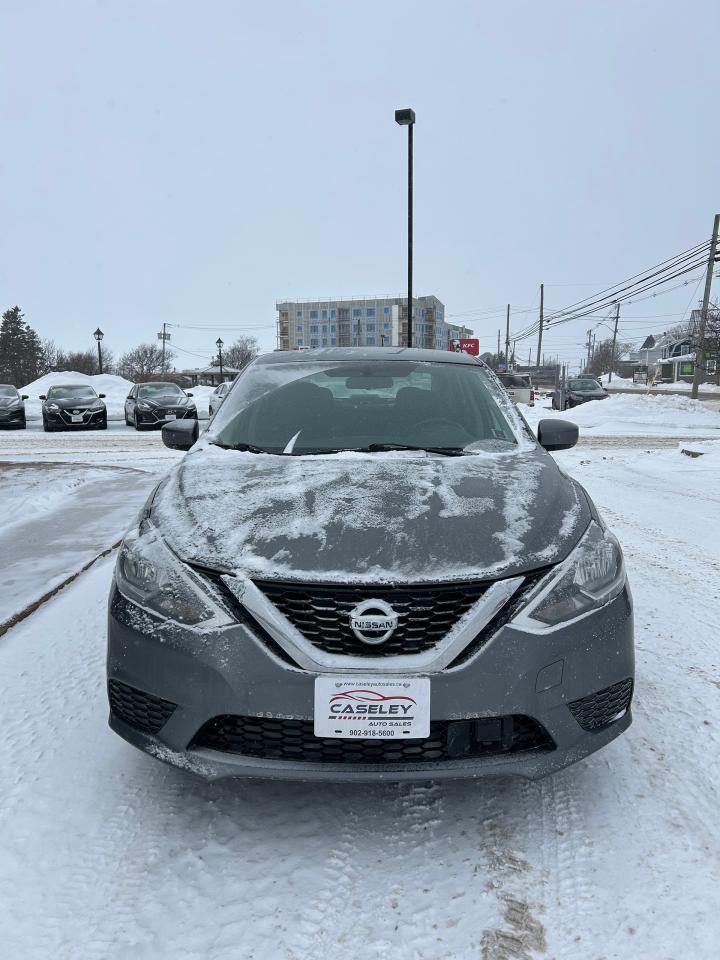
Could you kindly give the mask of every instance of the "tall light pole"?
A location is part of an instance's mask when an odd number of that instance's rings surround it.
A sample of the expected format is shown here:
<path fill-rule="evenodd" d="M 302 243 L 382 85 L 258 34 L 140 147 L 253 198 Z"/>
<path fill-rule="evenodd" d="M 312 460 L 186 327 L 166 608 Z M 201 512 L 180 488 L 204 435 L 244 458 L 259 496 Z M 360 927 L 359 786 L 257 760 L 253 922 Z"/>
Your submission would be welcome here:
<path fill-rule="evenodd" d="M 407 326 L 407 346 L 412 347 L 412 314 L 413 310 L 412 301 L 413 255 L 413 129 L 416 117 L 414 111 L 409 108 L 395 110 L 395 121 L 400 125 L 408 126 L 408 273 Z"/>
<path fill-rule="evenodd" d="M 99 374 L 103 375 L 102 359 L 101 346 L 101 342 L 104 336 L 103 331 L 98 327 L 93 335 L 97 342 Z"/>
<path fill-rule="evenodd" d="M 219 370 L 220 380 L 222 384 L 223 378 L 223 369 L 222 352 L 222 348 L 224 344 L 221 338 L 217 338 L 216 345 L 218 349 L 219 365 Z"/>

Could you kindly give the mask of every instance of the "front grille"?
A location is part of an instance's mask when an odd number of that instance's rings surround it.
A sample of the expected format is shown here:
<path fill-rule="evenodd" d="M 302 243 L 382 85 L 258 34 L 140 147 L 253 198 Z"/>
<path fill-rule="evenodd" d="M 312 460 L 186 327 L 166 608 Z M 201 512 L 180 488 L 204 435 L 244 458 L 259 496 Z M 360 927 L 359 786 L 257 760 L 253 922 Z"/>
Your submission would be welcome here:
<path fill-rule="evenodd" d="M 468 758 L 479 758 L 501 754 L 554 749 L 554 743 L 542 726 L 534 720 L 523 715 L 469 720 L 435 721 L 430 724 L 430 736 L 426 739 L 398 740 L 374 740 L 318 738 L 313 735 L 313 721 L 227 715 L 216 717 L 203 726 L 191 744 L 191 749 L 203 748 L 228 753 L 273 760 L 331 763 L 373 764 L 435 762 Z"/>
<path fill-rule="evenodd" d="M 144 733 L 155 734 L 164 726 L 176 708 L 177 704 L 137 689 L 131 686 L 116 680 L 110 680 L 108 684 L 108 695 L 112 714 L 130 726 Z"/>
<path fill-rule="evenodd" d="M 484 594 L 491 585 L 491 581 L 445 584 L 416 584 L 400 586 L 316 584 L 255 580 L 256 585 L 307 640 L 323 651 L 333 654 L 364 657 L 383 657 L 419 654 L 436 646 L 456 623 Z M 380 645 L 367 645 L 357 638 L 350 627 L 350 613 L 358 604 L 367 599 L 380 599 L 391 605 L 398 617 L 398 626 L 389 639 Z"/>
<path fill-rule="evenodd" d="M 588 731 L 594 731 L 606 726 L 629 708 L 633 690 L 633 681 L 630 677 L 626 679 L 592 694 L 569 703 L 568 706 L 575 719 L 582 728 Z"/>

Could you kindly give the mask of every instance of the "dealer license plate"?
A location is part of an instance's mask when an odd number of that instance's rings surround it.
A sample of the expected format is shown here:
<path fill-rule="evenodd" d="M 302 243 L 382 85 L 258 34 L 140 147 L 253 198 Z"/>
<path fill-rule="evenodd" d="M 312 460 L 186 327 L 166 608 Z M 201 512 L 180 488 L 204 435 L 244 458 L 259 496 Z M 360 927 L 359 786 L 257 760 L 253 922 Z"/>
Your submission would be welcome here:
<path fill-rule="evenodd" d="M 317 676 L 314 691 L 314 736 L 329 738 L 396 739 L 428 738 L 430 730 L 430 679 L 421 677 L 347 676 Z"/>
<path fill-rule="evenodd" d="M 71 415 L 71 422 L 76 423 L 82 423 L 83 421 L 83 416 L 81 415 Z"/>

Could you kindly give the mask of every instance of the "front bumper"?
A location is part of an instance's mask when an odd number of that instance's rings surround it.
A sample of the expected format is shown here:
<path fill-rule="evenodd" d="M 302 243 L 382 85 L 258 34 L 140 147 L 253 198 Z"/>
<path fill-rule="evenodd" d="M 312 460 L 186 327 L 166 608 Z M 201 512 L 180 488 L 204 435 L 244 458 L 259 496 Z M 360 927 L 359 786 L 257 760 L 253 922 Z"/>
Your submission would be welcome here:
<path fill-rule="evenodd" d="M 241 623 L 201 636 L 182 628 L 161 625 L 124 601 L 112 586 L 109 615 L 107 678 L 166 701 L 170 705 L 152 735 L 141 728 L 112 711 L 109 726 L 133 745 L 158 758 L 211 779 L 242 776 L 285 779 L 349 781 L 398 781 L 509 775 L 538 778 L 572 764 L 612 741 L 632 723 L 629 705 L 616 720 L 598 729 L 583 729 L 569 704 L 634 677 L 632 602 L 628 588 L 605 607 L 585 619 L 546 634 L 529 634 L 506 624 L 468 661 L 431 675 L 431 720 L 436 721 L 465 721 L 471 718 L 530 717 L 551 737 L 552 748 L 503 753 L 481 757 L 385 763 L 345 763 L 274 759 L 193 747 L 193 741 L 208 722 L 217 717 L 282 718 L 294 721 L 312 721 L 315 674 L 290 664 L 249 627 Z"/>
<path fill-rule="evenodd" d="M 107 422 L 107 412 L 105 407 L 94 410 L 84 409 L 78 415 L 82 417 L 82 422 L 73 422 L 71 410 L 66 410 L 52 411 L 46 408 L 44 414 L 48 425 L 58 428 L 70 430 L 77 430 L 98 428 Z"/>
<path fill-rule="evenodd" d="M 6 409 L 0 409 L 0 428 L 5 427 L 22 427 L 26 425 L 26 417 L 24 408 L 19 408 L 10 410 Z"/>
<path fill-rule="evenodd" d="M 174 420 L 187 419 L 197 419 L 197 409 L 172 408 L 172 411 L 163 409 L 153 409 L 148 411 L 144 411 L 136 408 L 135 416 L 137 425 L 148 426 L 161 426 L 171 421 L 169 420 L 170 415 Z"/>

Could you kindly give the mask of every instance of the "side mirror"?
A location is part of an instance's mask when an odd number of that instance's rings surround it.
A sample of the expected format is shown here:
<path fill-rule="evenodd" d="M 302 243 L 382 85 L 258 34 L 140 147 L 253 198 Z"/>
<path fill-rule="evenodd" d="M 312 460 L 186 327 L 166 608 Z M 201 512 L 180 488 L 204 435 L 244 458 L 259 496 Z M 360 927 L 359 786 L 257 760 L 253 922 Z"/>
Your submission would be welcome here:
<path fill-rule="evenodd" d="M 162 438 L 164 445 L 172 449 L 181 450 L 189 450 L 198 439 L 199 429 L 197 420 L 176 420 L 162 426 Z"/>
<path fill-rule="evenodd" d="M 540 445 L 548 451 L 557 451 L 572 448 L 577 444 L 579 435 L 578 426 L 572 422 L 560 419 L 548 419 L 540 420 L 537 430 L 537 438 Z"/>
<path fill-rule="evenodd" d="M 100 399 L 103 399 L 107 396 L 103 393 L 98 394 L 98 395 Z"/>
<path fill-rule="evenodd" d="M 45 395 L 39 395 L 39 399 L 43 400 L 43 401 L 47 399 L 47 396 Z"/>
<path fill-rule="evenodd" d="M 189 392 L 187 392 L 187 396 L 189 397 L 193 397 L 193 393 Z"/>
<path fill-rule="evenodd" d="M 29 399 L 29 395 L 22 394 L 21 397 L 22 401 L 23 400 Z"/>

